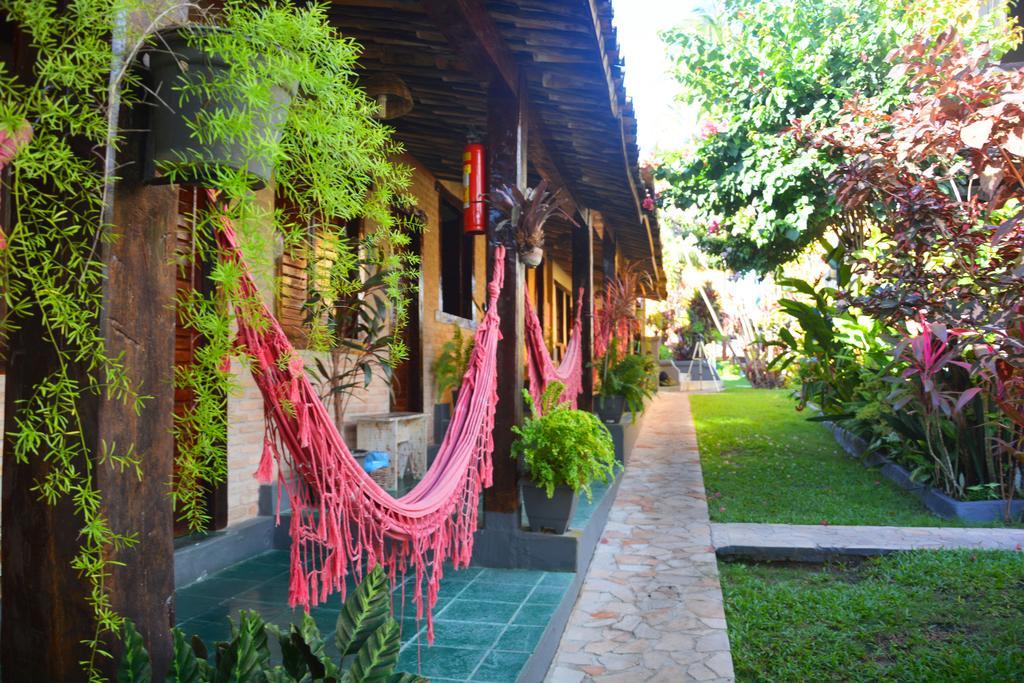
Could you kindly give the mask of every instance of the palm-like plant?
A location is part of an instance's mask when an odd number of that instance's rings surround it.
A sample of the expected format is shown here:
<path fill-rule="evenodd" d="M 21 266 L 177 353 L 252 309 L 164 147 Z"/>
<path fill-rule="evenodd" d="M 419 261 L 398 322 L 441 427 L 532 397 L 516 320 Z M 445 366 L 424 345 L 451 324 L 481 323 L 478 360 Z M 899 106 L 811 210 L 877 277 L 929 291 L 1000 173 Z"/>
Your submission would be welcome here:
<path fill-rule="evenodd" d="M 538 186 L 521 191 L 518 187 L 503 185 L 491 193 L 488 198 L 489 202 L 501 212 L 504 217 L 497 226 L 498 232 L 509 231 L 525 264 L 535 268 L 543 258 L 544 235 L 544 225 L 553 216 L 562 217 L 574 226 L 578 225 L 569 213 L 561 208 L 559 198 L 561 191 L 547 192 L 548 182 L 542 179 Z"/>
<path fill-rule="evenodd" d="M 638 299 L 646 295 L 651 288 L 651 280 L 650 275 L 641 271 L 637 262 L 632 262 L 620 270 L 615 277 L 609 279 L 606 284 L 603 305 L 598 317 L 598 335 L 610 341 L 614 339 L 619 340 L 619 352 L 628 352 L 633 334 L 639 332 Z"/>

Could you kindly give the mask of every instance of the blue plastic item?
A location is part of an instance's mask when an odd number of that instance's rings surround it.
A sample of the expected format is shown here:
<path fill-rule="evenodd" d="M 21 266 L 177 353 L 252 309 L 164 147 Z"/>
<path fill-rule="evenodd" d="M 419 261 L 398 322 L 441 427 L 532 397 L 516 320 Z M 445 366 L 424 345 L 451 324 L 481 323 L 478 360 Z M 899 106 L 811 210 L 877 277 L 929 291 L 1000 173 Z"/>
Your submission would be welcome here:
<path fill-rule="evenodd" d="M 370 473 L 389 466 L 390 462 L 390 458 L 388 453 L 384 451 L 369 451 L 363 459 L 362 465 L 365 472 Z"/>

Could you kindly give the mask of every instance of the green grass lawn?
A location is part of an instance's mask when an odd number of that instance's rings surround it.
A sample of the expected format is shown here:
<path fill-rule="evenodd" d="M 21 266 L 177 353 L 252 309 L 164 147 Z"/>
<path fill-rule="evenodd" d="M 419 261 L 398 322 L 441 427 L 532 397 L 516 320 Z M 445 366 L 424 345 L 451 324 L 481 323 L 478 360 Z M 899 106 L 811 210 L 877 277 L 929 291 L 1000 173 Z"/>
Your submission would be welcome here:
<path fill-rule="evenodd" d="M 895 486 L 874 469 L 866 469 L 837 445 L 832 434 L 823 425 L 806 421 L 807 412 L 797 412 L 788 390 L 730 389 L 720 394 L 695 394 L 691 398 L 711 519 L 720 522 L 920 526 L 960 526 L 962 522 L 946 521 L 930 513 L 917 499 Z"/>
<path fill-rule="evenodd" d="M 750 384 L 737 367 L 731 363 L 718 361 L 717 366 L 718 373 L 723 385 L 726 389 L 739 388 L 751 388 Z"/>
<path fill-rule="evenodd" d="M 1024 554 L 1017 552 L 953 551 L 917 551 L 875 558 L 858 565 L 769 565 L 719 564 L 733 659 L 738 681 L 962 681 L 966 683 L 1020 681 L 1024 676 Z"/>

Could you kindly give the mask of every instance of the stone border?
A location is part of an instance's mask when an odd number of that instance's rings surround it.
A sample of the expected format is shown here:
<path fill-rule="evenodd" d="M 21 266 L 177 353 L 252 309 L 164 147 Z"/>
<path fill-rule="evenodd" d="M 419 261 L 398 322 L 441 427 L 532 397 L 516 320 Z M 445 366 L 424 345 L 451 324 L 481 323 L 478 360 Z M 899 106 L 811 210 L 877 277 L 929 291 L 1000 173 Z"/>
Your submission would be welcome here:
<path fill-rule="evenodd" d="M 711 523 L 712 543 L 718 557 L 738 560 L 815 563 L 822 563 L 831 559 L 872 557 L 903 551 L 949 549 L 982 549 L 1018 551 L 1024 541 L 1024 530 L 996 528 L 841 526 L 742 523 Z"/>
<path fill-rule="evenodd" d="M 839 445 L 851 456 L 859 460 L 866 467 L 881 466 L 881 474 L 901 488 L 915 496 L 933 513 L 945 519 L 957 519 L 970 522 L 994 522 L 1003 520 L 1006 507 L 1006 500 L 960 501 L 952 498 L 936 488 L 913 481 L 911 474 L 905 467 L 876 452 L 869 452 L 867 443 L 861 438 L 833 422 L 828 421 L 823 423 L 830 429 Z M 1019 499 L 1011 501 L 1011 516 L 1017 520 L 1024 515 L 1024 500 Z"/>

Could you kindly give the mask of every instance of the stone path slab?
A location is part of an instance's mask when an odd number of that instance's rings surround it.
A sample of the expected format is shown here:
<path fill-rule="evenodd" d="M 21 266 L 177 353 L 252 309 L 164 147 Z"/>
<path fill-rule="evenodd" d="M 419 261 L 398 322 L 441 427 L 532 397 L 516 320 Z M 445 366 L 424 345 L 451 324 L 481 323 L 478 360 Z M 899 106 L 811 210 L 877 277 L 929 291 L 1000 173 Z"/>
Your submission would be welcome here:
<path fill-rule="evenodd" d="M 629 683 L 733 680 L 733 668 L 694 428 L 687 394 L 661 393 L 649 409 L 615 501 L 608 522 L 546 681 L 550 683 Z"/>
<path fill-rule="evenodd" d="M 819 562 L 836 555 L 876 555 L 905 550 L 970 548 L 982 549 L 1021 550 L 1024 545 L 1024 529 L 986 528 L 960 528 L 810 525 L 736 523 L 712 523 L 711 527 L 713 545 L 719 555 L 764 560 L 810 561 Z"/>

